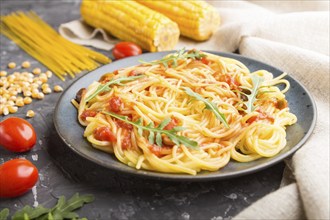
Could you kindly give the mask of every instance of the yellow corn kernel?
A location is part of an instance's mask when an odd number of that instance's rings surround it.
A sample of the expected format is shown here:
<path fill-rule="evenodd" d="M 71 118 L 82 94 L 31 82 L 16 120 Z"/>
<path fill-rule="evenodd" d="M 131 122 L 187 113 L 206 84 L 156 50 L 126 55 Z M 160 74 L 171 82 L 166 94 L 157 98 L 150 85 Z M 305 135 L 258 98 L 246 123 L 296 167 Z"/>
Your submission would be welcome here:
<path fill-rule="evenodd" d="M 31 118 L 35 116 L 35 112 L 32 110 L 28 110 L 26 114 L 27 117 Z"/>
<path fill-rule="evenodd" d="M 50 94 L 51 93 L 51 89 L 49 87 L 45 87 L 47 88 L 42 89 L 42 92 L 45 94 Z"/>
<path fill-rule="evenodd" d="M 13 90 L 9 92 L 9 95 L 14 96 L 15 96 L 19 93 L 17 91 Z"/>
<path fill-rule="evenodd" d="M 17 97 L 16 101 L 15 102 L 16 106 L 21 107 L 25 105 L 22 97 Z"/>
<path fill-rule="evenodd" d="M 37 68 L 33 69 L 32 73 L 36 75 L 39 75 L 41 73 L 41 69 L 40 68 Z"/>
<path fill-rule="evenodd" d="M 12 96 L 8 99 L 11 101 L 15 101 L 14 102 L 18 99 L 17 98 L 16 96 Z"/>
<path fill-rule="evenodd" d="M 4 106 L 2 110 L 2 114 L 4 115 L 8 115 L 9 113 L 8 107 L 6 106 Z"/>
<path fill-rule="evenodd" d="M 46 74 L 48 78 L 51 78 L 52 76 L 52 72 L 48 70 L 47 72 L 46 70 Z"/>
<path fill-rule="evenodd" d="M 4 94 L 3 93 L 2 97 L 7 99 L 7 101 L 10 97 L 10 94 L 8 93 Z"/>
<path fill-rule="evenodd" d="M 8 106 L 14 106 L 15 105 L 14 101 L 10 100 L 8 100 L 6 104 Z"/>
<path fill-rule="evenodd" d="M 40 82 L 45 83 L 49 80 L 48 79 L 47 76 L 40 76 L 39 78 Z"/>
<path fill-rule="evenodd" d="M 25 97 L 29 97 L 32 96 L 32 92 L 28 90 L 26 91 L 24 91 L 23 94 Z"/>
<path fill-rule="evenodd" d="M 12 69 L 16 67 L 16 63 L 12 62 L 9 62 L 11 63 L 8 63 L 8 68 Z"/>
<path fill-rule="evenodd" d="M 43 84 L 42 84 L 41 88 L 42 90 L 46 88 L 49 88 L 49 84 L 45 83 Z"/>
<path fill-rule="evenodd" d="M 2 77 L 7 75 L 7 72 L 5 71 L 0 71 L 0 76 Z"/>
<path fill-rule="evenodd" d="M 22 67 L 25 68 L 29 68 L 31 65 L 29 61 L 25 61 L 22 63 Z"/>
<path fill-rule="evenodd" d="M 8 106 L 8 109 L 9 113 L 16 113 L 18 111 L 18 107 L 16 106 Z"/>
<path fill-rule="evenodd" d="M 1 97 L 0 98 L 0 104 L 4 104 L 7 103 L 7 98 Z"/>
<path fill-rule="evenodd" d="M 63 88 L 61 86 L 57 85 L 55 85 L 53 89 L 55 92 L 62 92 L 63 90 Z"/>
<path fill-rule="evenodd" d="M 32 101 L 33 100 L 29 97 L 26 97 L 22 100 L 24 101 L 24 105 L 25 103 L 26 105 L 31 103 Z"/>
<path fill-rule="evenodd" d="M 37 98 L 40 99 L 44 99 L 44 95 L 41 91 L 39 94 L 38 92 Z"/>

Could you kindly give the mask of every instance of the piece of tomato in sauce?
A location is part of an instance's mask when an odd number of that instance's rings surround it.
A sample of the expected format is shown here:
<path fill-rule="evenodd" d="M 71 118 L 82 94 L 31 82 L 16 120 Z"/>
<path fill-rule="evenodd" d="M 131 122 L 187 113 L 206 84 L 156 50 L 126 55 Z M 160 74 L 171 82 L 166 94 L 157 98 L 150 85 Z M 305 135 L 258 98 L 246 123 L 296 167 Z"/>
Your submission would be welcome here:
<path fill-rule="evenodd" d="M 133 128 L 133 126 L 132 125 L 125 122 L 121 120 L 116 119 L 114 120 L 117 126 L 123 128 L 123 129 L 132 130 Z"/>
<path fill-rule="evenodd" d="M 172 117 L 170 122 L 164 127 L 164 130 L 170 130 L 177 126 L 179 124 L 180 120 L 174 117 Z"/>
<path fill-rule="evenodd" d="M 103 126 L 104 127 L 99 127 L 94 130 L 93 134 L 95 139 L 100 140 L 98 141 L 103 141 L 116 142 L 117 140 L 116 136 L 113 134 L 109 127 Z"/>
<path fill-rule="evenodd" d="M 171 147 L 167 146 L 166 145 L 161 147 L 155 144 L 152 145 L 151 146 L 150 144 L 149 149 L 155 156 L 160 157 L 161 157 L 169 153 L 170 153 L 171 149 Z"/>
<path fill-rule="evenodd" d="M 108 111 L 109 109 L 109 111 L 117 113 L 121 111 L 123 103 L 120 97 L 114 97 L 110 98 L 109 103 Z"/>
<path fill-rule="evenodd" d="M 94 117 L 96 116 L 98 112 L 94 110 L 84 110 L 82 114 L 80 116 L 81 119 L 85 121 L 87 117 Z"/>
<path fill-rule="evenodd" d="M 204 64 L 207 65 L 211 62 L 205 57 L 202 57 L 200 61 Z"/>
<path fill-rule="evenodd" d="M 131 138 L 129 133 L 125 135 L 124 136 L 122 140 L 121 145 L 123 150 L 127 150 L 127 149 L 131 148 L 132 144 L 131 143 Z"/>
<path fill-rule="evenodd" d="M 259 114 L 255 116 L 253 116 L 247 120 L 248 125 L 249 124 L 253 124 L 251 123 L 261 120 L 267 120 L 271 122 L 272 123 L 273 123 L 275 119 L 272 117 L 264 113 L 260 112 L 259 113 Z"/>
<path fill-rule="evenodd" d="M 240 83 L 236 81 L 236 79 L 226 74 L 224 74 L 220 76 L 219 81 L 221 82 L 225 82 L 229 85 L 231 89 L 239 89 Z"/>

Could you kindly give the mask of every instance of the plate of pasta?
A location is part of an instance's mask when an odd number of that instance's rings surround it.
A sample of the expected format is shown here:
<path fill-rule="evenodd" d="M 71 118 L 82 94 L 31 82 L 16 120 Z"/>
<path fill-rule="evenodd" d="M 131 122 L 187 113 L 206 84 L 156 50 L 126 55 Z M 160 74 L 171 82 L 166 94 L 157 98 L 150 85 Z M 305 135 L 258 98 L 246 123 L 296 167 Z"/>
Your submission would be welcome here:
<path fill-rule="evenodd" d="M 286 73 L 276 68 L 255 60 L 235 54 L 224 53 L 211 51 L 183 50 L 176 51 L 149 53 L 120 60 L 99 68 L 79 78 L 63 93 L 55 108 L 54 121 L 57 132 L 64 142 L 75 152 L 89 160 L 113 170 L 136 175 L 161 179 L 190 180 L 205 180 L 229 178 L 258 171 L 275 164 L 292 154 L 302 146 L 311 134 L 316 122 L 316 108 L 313 98 L 303 85 Z"/>

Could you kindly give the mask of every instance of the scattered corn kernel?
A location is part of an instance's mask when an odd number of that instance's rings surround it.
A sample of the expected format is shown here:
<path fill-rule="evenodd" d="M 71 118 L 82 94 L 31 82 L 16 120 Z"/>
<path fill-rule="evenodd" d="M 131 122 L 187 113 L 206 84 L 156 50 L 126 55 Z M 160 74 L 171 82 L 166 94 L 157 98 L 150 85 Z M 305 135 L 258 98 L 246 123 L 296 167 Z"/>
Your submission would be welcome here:
<path fill-rule="evenodd" d="M 16 113 L 18 111 L 18 107 L 16 106 L 8 106 L 8 109 L 9 113 Z"/>
<path fill-rule="evenodd" d="M 17 99 L 17 97 L 15 96 L 11 96 L 9 99 L 9 100 L 14 101 L 18 100 Z"/>
<path fill-rule="evenodd" d="M 9 62 L 11 63 L 8 63 L 8 68 L 12 69 L 16 67 L 16 63 L 12 62 Z"/>
<path fill-rule="evenodd" d="M 40 99 L 44 99 L 44 95 L 41 91 L 39 94 L 38 92 L 37 98 Z"/>
<path fill-rule="evenodd" d="M 48 80 L 47 76 L 40 76 L 39 79 L 42 83 L 46 83 Z"/>
<path fill-rule="evenodd" d="M 3 111 L 2 114 L 4 115 L 8 115 L 9 113 L 9 111 L 7 107 L 5 105 L 2 110 Z"/>
<path fill-rule="evenodd" d="M 35 112 L 32 110 L 28 110 L 26 114 L 26 116 L 31 118 L 35 116 Z"/>
<path fill-rule="evenodd" d="M 21 107 L 28 104 L 32 103 L 32 98 L 39 99 L 44 99 L 45 95 L 51 93 L 52 91 L 49 84 L 47 84 L 48 78 L 52 77 L 52 71 L 47 71 L 44 73 L 42 73 L 40 68 L 35 68 L 32 73 L 25 71 L 19 72 L 17 71 L 9 75 L 4 70 L 0 71 L 0 115 L 6 115 L 10 113 L 14 113 L 18 111 L 18 107 Z M 31 65 L 27 60 L 21 64 L 22 68 L 27 68 L 31 66 Z M 55 86 L 54 89 L 58 92 L 64 91 L 61 86 Z M 16 67 L 16 63 L 12 62 L 7 66 L 10 68 Z"/>
<path fill-rule="evenodd" d="M 10 100 L 9 99 L 6 103 L 7 106 L 14 106 L 15 105 L 14 101 Z"/>
<path fill-rule="evenodd" d="M 16 103 L 15 101 L 16 106 L 21 107 L 25 105 L 23 99 L 16 99 Z"/>
<path fill-rule="evenodd" d="M 42 84 L 41 88 L 42 90 L 46 88 L 49 88 L 49 84 L 45 83 L 43 84 Z"/>
<path fill-rule="evenodd" d="M 25 68 L 29 68 L 31 65 L 29 61 L 25 61 L 22 63 L 22 67 Z"/>
<path fill-rule="evenodd" d="M 28 97 L 32 96 L 32 92 L 27 90 L 28 91 L 24 91 L 23 94 L 25 97 Z"/>
<path fill-rule="evenodd" d="M 45 87 L 47 88 L 42 89 L 42 92 L 45 94 L 50 94 L 52 92 L 50 88 L 49 87 Z"/>
<path fill-rule="evenodd" d="M 0 71 L 0 76 L 3 77 L 1 76 L 6 76 L 7 74 L 7 72 L 5 71 Z"/>
<path fill-rule="evenodd" d="M 54 91 L 57 92 L 62 92 L 63 90 L 63 88 L 61 86 L 57 85 L 54 86 Z"/>
<path fill-rule="evenodd" d="M 41 73 L 41 69 L 40 68 L 37 68 L 33 69 L 32 73 L 36 75 L 39 75 Z"/>
<path fill-rule="evenodd" d="M 51 78 L 52 76 L 52 72 L 48 70 L 47 72 L 46 70 L 46 74 L 48 78 Z"/>
<path fill-rule="evenodd" d="M 32 100 L 30 97 L 26 97 L 23 99 L 24 103 L 25 104 L 29 104 L 33 101 Z"/>

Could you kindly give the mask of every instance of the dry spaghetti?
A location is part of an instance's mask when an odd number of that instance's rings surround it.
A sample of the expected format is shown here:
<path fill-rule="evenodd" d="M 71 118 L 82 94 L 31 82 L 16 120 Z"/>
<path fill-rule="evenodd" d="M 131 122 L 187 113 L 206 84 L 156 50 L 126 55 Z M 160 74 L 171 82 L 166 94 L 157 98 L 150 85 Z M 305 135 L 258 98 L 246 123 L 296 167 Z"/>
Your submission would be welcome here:
<path fill-rule="evenodd" d="M 95 148 L 114 154 L 119 161 L 137 169 L 143 169 L 171 173 L 185 173 L 195 175 L 202 170 L 215 171 L 225 166 L 231 159 L 241 162 L 247 162 L 263 157 L 272 157 L 279 153 L 286 145 L 286 137 L 285 126 L 294 124 L 297 120 L 296 116 L 290 112 L 284 94 L 291 86 L 285 78 L 286 73 L 274 78 L 272 73 L 265 70 L 261 70 L 251 73 L 247 67 L 237 60 L 196 51 L 190 51 L 186 52 L 182 50 L 175 54 L 171 54 L 158 61 L 144 62 L 140 65 L 126 68 L 104 75 L 98 82 L 94 82 L 87 88 L 79 91 L 77 101 L 72 101 L 78 109 L 78 119 L 81 124 L 86 127 L 84 135 Z M 281 91 L 276 85 L 282 84 L 286 87 Z"/>
<path fill-rule="evenodd" d="M 60 79 L 65 80 L 65 77 L 68 73 L 72 78 L 78 73 L 84 70 L 93 70 L 101 64 L 105 64 L 111 62 L 111 60 L 102 54 L 96 52 L 82 46 L 74 44 L 62 37 L 38 16 L 33 12 L 29 12 L 25 13 L 21 12 L 16 12 L 9 15 L 0 17 L 1 21 L 0 26 L 0 32 L 15 42 L 19 46 L 29 54 L 45 65 L 57 75 Z"/>

